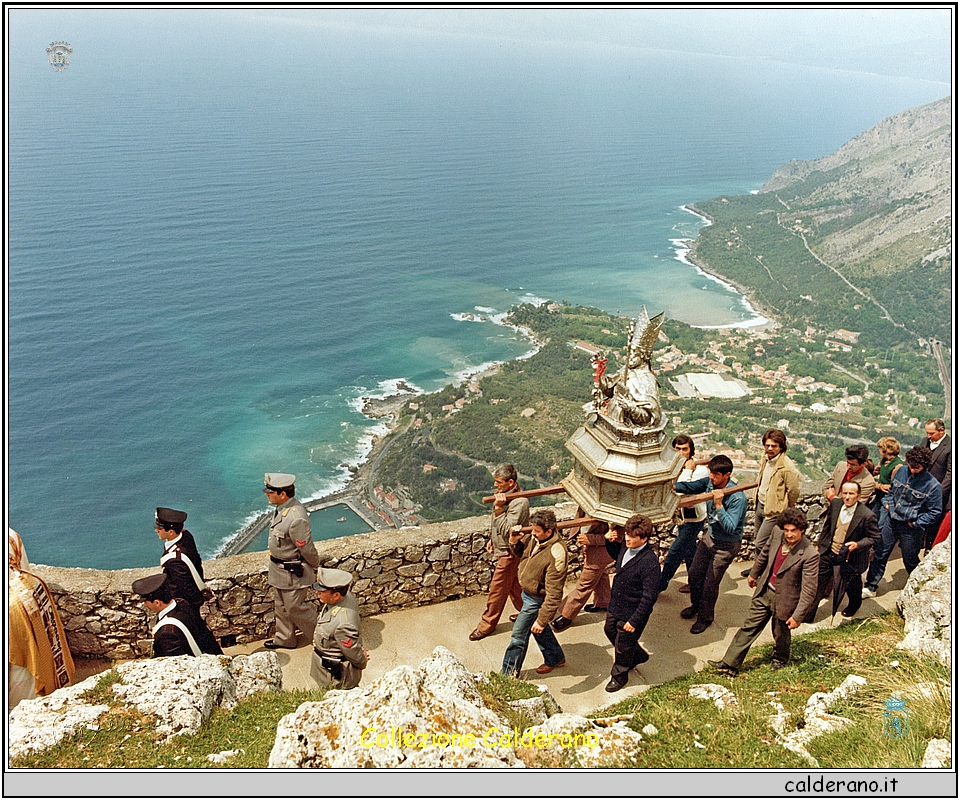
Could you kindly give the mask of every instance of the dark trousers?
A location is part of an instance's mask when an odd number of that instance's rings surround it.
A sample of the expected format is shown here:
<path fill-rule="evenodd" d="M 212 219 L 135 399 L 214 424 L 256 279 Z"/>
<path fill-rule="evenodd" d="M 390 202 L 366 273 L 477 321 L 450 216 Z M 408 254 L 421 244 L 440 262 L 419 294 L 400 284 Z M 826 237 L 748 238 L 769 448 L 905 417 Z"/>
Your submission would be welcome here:
<path fill-rule="evenodd" d="M 689 573 L 697 547 L 697 538 L 704 525 L 703 521 L 696 522 L 685 522 L 678 527 L 677 534 L 668 552 L 661 569 L 661 579 L 659 587 L 659 592 L 665 590 L 682 562 L 686 564 L 689 578 Z"/>
<path fill-rule="evenodd" d="M 775 591 L 769 585 L 761 594 L 753 598 L 743 625 L 735 635 L 722 660 L 727 665 L 736 669 L 740 668 L 751 646 L 763 630 L 768 620 L 771 620 L 771 627 L 774 639 L 774 661 L 786 664 L 789 659 L 791 640 L 791 630 L 784 621 L 777 618 L 774 612 L 776 597 Z"/>
<path fill-rule="evenodd" d="M 714 541 L 709 531 L 703 535 L 699 543 L 690 569 L 689 578 L 691 604 L 696 611 L 698 620 L 706 624 L 711 624 L 714 619 L 720 584 L 724 575 L 740 548 L 740 541 Z"/>
<path fill-rule="evenodd" d="M 832 604 L 832 595 L 831 588 L 836 589 L 833 585 L 834 567 L 841 556 L 828 550 L 820 555 L 816 601 L 806 620 L 800 621 L 809 623 L 813 622 L 819 604 L 830 595 Z M 860 572 L 849 576 L 849 582 L 845 591 L 847 602 L 844 610 L 851 615 L 859 609 L 862 603 L 862 576 Z"/>
<path fill-rule="evenodd" d="M 615 649 L 614 663 L 611 672 L 611 677 L 621 683 L 626 683 L 629 671 L 636 666 L 649 660 L 649 655 L 639 643 L 641 631 L 628 632 L 624 630 L 625 620 L 618 620 L 612 615 L 608 613 L 605 620 L 604 633 Z"/>

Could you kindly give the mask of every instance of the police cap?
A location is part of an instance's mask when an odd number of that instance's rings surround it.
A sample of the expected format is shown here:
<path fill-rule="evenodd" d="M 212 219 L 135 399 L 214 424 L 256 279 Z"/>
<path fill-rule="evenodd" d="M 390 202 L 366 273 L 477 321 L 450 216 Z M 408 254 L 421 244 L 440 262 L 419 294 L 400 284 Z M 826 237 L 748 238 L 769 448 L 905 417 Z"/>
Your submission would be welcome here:
<path fill-rule="evenodd" d="M 165 573 L 160 573 L 136 580 L 132 584 L 132 592 L 139 595 L 145 600 L 152 600 L 157 599 L 155 596 L 166 583 L 167 577 Z"/>
<path fill-rule="evenodd" d="M 269 489 L 279 491 L 295 486 L 295 476 L 291 474 L 275 473 L 265 473 L 264 478 L 265 489 Z"/>
<path fill-rule="evenodd" d="M 350 586 L 353 580 L 352 574 L 344 570 L 320 567 L 317 571 L 317 578 L 313 585 L 313 589 L 318 591 L 336 589 L 345 589 Z"/>
<path fill-rule="evenodd" d="M 169 508 L 156 507 L 156 524 L 168 530 L 176 528 L 184 523 L 187 518 L 187 513 Z"/>

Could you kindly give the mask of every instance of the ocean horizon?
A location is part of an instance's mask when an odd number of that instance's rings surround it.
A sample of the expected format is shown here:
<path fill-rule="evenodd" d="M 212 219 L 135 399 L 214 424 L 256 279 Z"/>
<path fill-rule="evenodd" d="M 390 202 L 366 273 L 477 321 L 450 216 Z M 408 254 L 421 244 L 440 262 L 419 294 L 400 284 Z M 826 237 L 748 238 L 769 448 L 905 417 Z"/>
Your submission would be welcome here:
<path fill-rule="evenodd" d="M 558 42 L 524 45 L 336 28 L 279 26 L 241 14 L 218 14 L 216 36 L 178 24 L 176 14 L 152 16 L 145 27 L 132 11 L 105 28 L 91 15 L 67 12 L 19 17 L 10 25 L 8 119 L 8 524 L 20 533 L 32 563 L 112 569 L 155 565 L 161 548 L 152 527 L 155 506 L 181 508 L 205 558 L 267 508 L 261 490 L 264 472 L 293 472 L 302 500 L 341 489 L 386 426 L 362 415 L 363 398 L 391 395 L 401 381 L 427 393 L 531 352 L 531 341 L 501 321 L 513 304 L 564 300 L 634 317 L 641 307 L 702 327 L 757 324 L 759 315 L 735 289 L 686 261 L 687 245 L 705 223 L 686 204 L 758 190 L 781 163 L 824 156 L 889 115 L 949 94 L 945 83 L 745 59 Z M 60 73 L 50 68 L 45 50 L 52 40 L 71 43 L 71 64 Z"/>

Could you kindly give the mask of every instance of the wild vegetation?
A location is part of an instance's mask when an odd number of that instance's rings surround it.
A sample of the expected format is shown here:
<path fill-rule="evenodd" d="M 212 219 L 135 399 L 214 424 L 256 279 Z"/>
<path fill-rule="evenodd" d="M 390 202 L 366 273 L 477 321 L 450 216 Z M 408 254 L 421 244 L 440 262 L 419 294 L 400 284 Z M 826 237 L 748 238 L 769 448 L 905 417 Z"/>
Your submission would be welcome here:
<path fill-rule="evenodd" d="M 817 739 L 807 747 L 823 769 L 918 769 L 928 740 L 951 737 L 950 669 L 928 659 L 912 657 L 894 647 L 903 635 L 903 621 L 895 614 L 884 618 L 864 620 L 795 637 L 790 665 L 776 673 L 769 670 L 772 645 L 754 648 L 737 678 L 720 675 L 709 668 L 658 686 L 595 713 L 595 717 L 632 713 L 631 727 L 638 731 L 652 723 L 658 733 L 647 735 L 634 756 L 608 767 L 692 769 L 713 768 L 807 768 L 808 763 L 779 745 L 769 719 L 774 698 L 791 714 L 791 726 L 799 727 L 807 697 L 816 692 L 829 692 L 851 672 L 867 679 L 867 686 L 831 711 L 850 720 L 851 725 Z M 113 702 L 109 687 L 118 677 L 114 671 L 105 674 L 94 693 L 96 701 L 114 704 L 95 729 L 84 728 L 57 746 L 13 761 L 14 769 L 80 769 L 103 768 L 148 769 L 266 769 L 279 720 L 303 703 L 322 699 L 325 690 L 265 693 L 243 700 L 233 711 L 216 710 L 197 735 L 160 741 L 153 718 Z M 484 702 L 522 730 L 532 721 L 508 706 L 509 700 L 537 696 L 537 690 L 530 684 L 491 673 L 489 685 L 482 687 Z M 690 686 L 707 682 L 729 687 L 739 702 L 739 711 L 720 712 L 712 703 L 689 697 Z M 883 735 L 885 703 L 895 694 L 906 700 L 909 716 L 907 735 L 896 739 Z M 537 767 L 576 766 L 570 762 L 545 757 Z M 208 755 L 234 751 L 222 764 L 209 761 Z"/>

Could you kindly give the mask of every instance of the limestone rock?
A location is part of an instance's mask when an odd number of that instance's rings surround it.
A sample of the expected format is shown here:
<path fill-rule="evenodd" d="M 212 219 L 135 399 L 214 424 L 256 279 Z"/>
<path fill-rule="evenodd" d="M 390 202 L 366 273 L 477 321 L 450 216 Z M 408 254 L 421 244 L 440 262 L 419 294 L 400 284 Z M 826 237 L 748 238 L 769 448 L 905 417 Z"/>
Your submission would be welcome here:
<path fill-rule="evenodd" d="M 553 716 L 544 723 L 533 727 L 521 736 L 518 751 L 526 763 L 531 766 L 546 762 L 548 766 L 550 756 L 557 761 L 557 766 L 579 766 L 583 768 L 592 768 L 611 763 L 619 763 L 634 756 L 643 739 L 642 735 L 628 727 L 630 716 L 602 719 L 588 719 L 575 714 L 561 713 Z"/>
<path fill-rule="evenodd" d="M 229 657 L 204 654 L 200 656 L 183 656 L 127 662 L 116 667 L 122 681 L 112 687 L 117 697 L 141 711 L 157 716 L 157 731 L 166 737 L 195 734 L 217 705 L 232 708 L 235 704 L 235 683 L 227 667 Z"/>
<path fill-rule="evenodd" d="M 723 686 L 716 684 L 700 684 L 691 687 L 688 693 L 690 697 L 712 701 L 721 712 L 726 710 L 739 711 L 739 703 L 736 697 L 730 690 Z"/>
<path fill-rule="evenodd" d="M 95 727 L 97 719 L 108 710 L 110 706 L 90 704 L 79 696 L 96 687 L 100 676 L 92 676 L 80 683 L 60 689 L 47 696 L 21 701 L 9 714 L 8 745 L 11 758 L 52 747 L 82 727 Z"/>
<path fill-rule="evenodd" d="M 266 691 L 277 692 L 281 690 L 282 684 L 282 670 L 277 653 L 264 651 L 246 655 L 240 655 L 233 658 L 229 668 L 234 680 L 236 701 L 239 701 L 259 692 Z"/>
<path fill-rule="evenodd" d="M 511 701 L 508 704 L 513 708 L 523 713 L 535 724 L 545 723 L 548 718 L 547 710 L 542 697 L 520 699 Z"/>
<path fill-rule="evenodd" d="M 929 742 L 926 748 L 921 765 L 922 768 L 937 769 L 942 769 L 949 768 L 951 761 L 952 753 L 949 741 L 944 739 L 934 739 Z"/>
<path fill-rule="evenodd" d="M 206 757 L 208 762 L 218 764 L 224 764 L 229 759 L 238 755 L 245 754 L 243 748 L 239 749 L 224 751 L 214 754 L 210 754 Z"/>
<path fill-rule="evenodd" d="M 797 754 L 815 768 L 819 768 L 819 762 L 806 750 L 806 745 L 821 734 L 836 730 L 853 723 L 849 719 L 830 714 L 829 709 L 839 700 L 848 697 L 866 685 L 866 680 L 860 676 L 848 675 L 839 687 L 828 693 L 818 692 L 809 697 L 805 708 L 803 726 L 789 732 L 788 727 L 790 715 L 777 700 L 771 703 L 778 712 L 770 718 L 770 723 L 777 734 L 780 745 Z"/>
<path fill-rule="evenodd" d="M 898 647 L 914 655 L 932 657 L 947 666 L 951 665 L 951 650 L 952 608 L 950 552 L 949 539 L 933 548 L 911 574 L 897 601 L 897 607 L 905 621 L 905 637 Z"/>
<path fill-rule="evenodd" d="M 321 702 L 306 703 L 280 721 L 269 761 L 270 768 L 425 768 L 452 767 L 523 768 L 512 747 L 499 744 L 499 733 L 511 733 L 509 724 L 484 705 L 470 673 L 449 650 L 439 647 L 415 669 L 402 664 L 369 686 L 330 691 Z"/>
<path fill-rule="evenodd" d="M 280 691 L 282 671 L 276 653 L 263 652 L 231 659 L 227 656 L 201 655 L 130 661 L 115 667 L 122 680 L 110 688 L 118 700 L 134 705 L 139 711 L 157 716 L 157 731 L 166 737 L 195 734 L 216 706 L 231 709 L 239 700 L 259 691 Z M 78 684 L 60 689 L 48 696 L 21 702 L 10 714 L 10 751 L 13 756 L 55 745 L 81 727 L 94 725 L 98 717 L 109 710 L 110 706 L 94 704 L 80 697 L 87 691 L 95 688 L 102 676 L 95 675 Z"/>

